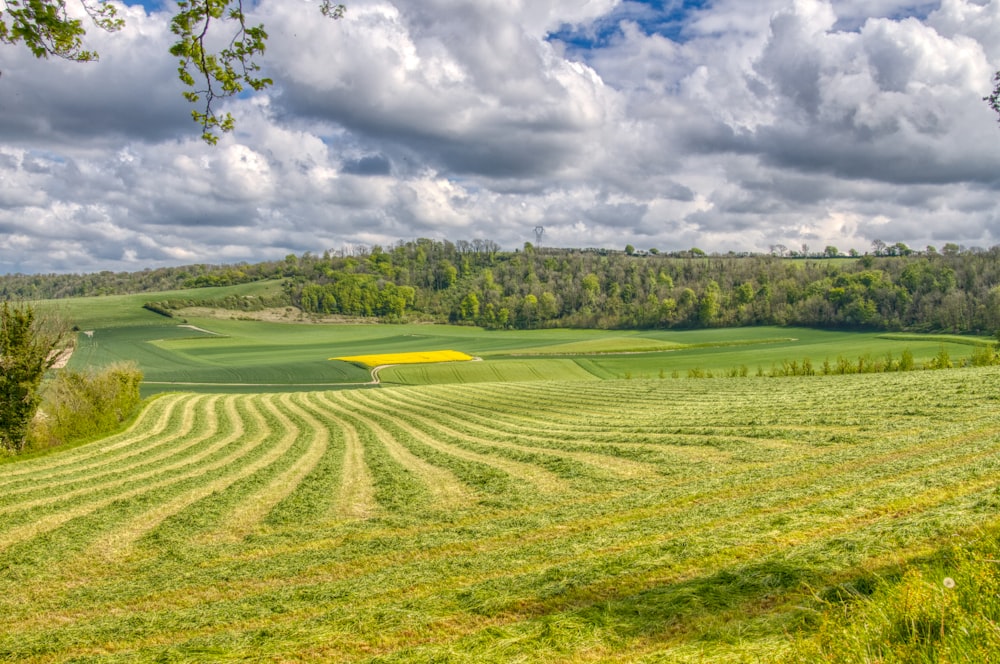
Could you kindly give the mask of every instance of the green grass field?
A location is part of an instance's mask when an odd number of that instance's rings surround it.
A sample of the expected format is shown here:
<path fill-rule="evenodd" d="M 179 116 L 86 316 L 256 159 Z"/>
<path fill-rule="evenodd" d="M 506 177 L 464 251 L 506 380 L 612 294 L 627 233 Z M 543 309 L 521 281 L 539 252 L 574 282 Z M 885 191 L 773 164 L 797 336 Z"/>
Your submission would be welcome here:
<path fill-rule="evenodd" d="M 131 327 L 100 329 L 79 336 L 70 369 L 106 364 L 119 360 L 137 361 L 145 376 L 144 393 L 200 388 L 214 391 L 255 386 L 258 391 L 284 387 L 303 388 L 365 383 L 371 380 L 369 372 L 346 362 L 327 361 L 331 328 L 323 328 L 327 334 L 319 336 L 296 334 L 303 331 L 315 331 L 321 328 L 272 324 L 270 335 L 253 333 L 258 324 L 243 321 L 234 326 L 223 323 L 211 325 L 216 330 L 236 329 L 236 336 L 229 336 L 224 332 L 209 333 L 180 326 L 164 327 Z"/>
<path fill-rule="evenodd" d="M 823 331 L 800 328 L 759 327 L 686 331 L 642 330 L 577 330 L 565 329 L 489 331 L 471 327 L 438 325 L 296 324 L 297 316 L 291 314 L 288 323 L 239 320 L 240 312 L 226 312 L 223 318 L 167 318 L 141 308 L 144 302 L 174 299 L 212 300 L 231 296 L 272 295 L 281 290 L 280 282 L 262 282 L 229 287 L 51 301 L 40 303 L 81 330 L 70 368 L 78 369 L 123 360 L 136 360 L 145 376 L 144 395 L 180 389 L 207 392 L 278 391 L 351 387 L 371 382 L 370 373 L 355 364 L 328 360 L 333 357 L 450 349 L 481 358 L 482 362 L 434 367 L 427 365 L 397 366 L 380 371 L 382 383 L 406 385 L 511 381 L 684 377 L 691 369 L 720 374 L 744 366 L 752 374 L 759 368 L 766 372 L 785 361 L 810 359 L 815 366 L 842 357 L 855 362 L 859 356 L 884 357 L 910 351 L 918 365 L 934 357 L 943 346 L 955 360 L 971 356 L 975 344 L 990 343 L 988 338 Z"/>
<path fill-rule="evenodd" d="M 211 318 L 190 318 L 187 325 L 140 309 L 141 315 L 123 305 L 121 299 L 96 298 L 85 333 L 80 332 L 70 368 L 100 365 L 119 360 L 135 360 L 145 374 L 144 395 L 173 390 L 226 391 L 312 389 L 363 384 L 372 380 L 367 370 L 350 363 L 328 360 L 332 357 L 388 353 L 406 353 L 448 348 L 481 358 L 482 362 L 435 367 L 427 365 L 395 366 L 379 372 L 382 383 L 407 385 L 507 381 L 682 377 L 692 368 L 720 373 L 743 366 L 753 373 L 759 367 L 766 372 L 783 361 L 809 359 L 816 365 L 843 357 L 852 361 L 863 355 L 883 357 L 909 350 L 918 364 L 934 357 L 943 346 L 955 360 L 971 355 L 975 343 L 988 343 L 986 338 L 922 335 L 893 335 L 773 327 L 678 331 L 530 330 L 522 331 L 488 331 L 477 328 L 437 325 L 300 324 Z M 108 321 L 97 325 L 102 306 Z M 73 299 L 69 311 L 80 306 Z"/>
<path fill-rule="evenodd" d="M 70 325 L 82 330 L 125 327 L 172 326 L 181 322 L 144 309 L 143 303 L 172 299 L 187 299 L 210 300 L 222 299 L 228 296 L 270 296 L 281 292 L 281 283 L 277 281 L 262 281 L 233 286 L 204 288 L 125 295 L 72 298 L 42 301 L 38 303 L 39 309 L 56 313 Z"/>
<path fill-rule="evenodd" d="M 273 284 L 47 303 L 81 329 L 71 369 L 133 359 L 146 374 L 145 394 L 158 394 L 126 432 L 85 445 L 0 466 L 0 661 L 653 662 L 977 661 L 978 653 L 1000 653 L 999 615 L 969 622 L 938 579 L 955 576 L 967 598 L 1000 594 L 1000 581 L 973 585 L 970 577 L 992 578 L 995 556 L 981 554 L 986 573 L 965 572 L 939 553 L 996 523 L 1000 497 L 1000 368 L 758 379 L 751 375 L 786 361 L 879 358 L 909 350 L 918 365 L 945 350 L 957 361 L 988 338 L 761 328 L 666 331 L 543 330 L 501 331 L 438 325 L 330 325 L 209 318 L 170 319 L 141 309 L 143 301 L 250 294 Z M 331 357 L 435 350 L 458 350 L 479 360 L 381 368 L 378 387 L 367 369 Z M 905 641 L 902 655 L 886 655 L 865 641 Z M 685 378 L 691 369 L 715 374 L 709 381 Z M 751 377 L 720 377 L 744 365 Z M 922 573 L 910 564 L 936 561 Z"/>
<path fill-rule="evenodd" d="M 817 628 L 815 599 L 952 541 L 954 537 L 995 520 L 1000 501 L 1000 418 L 997 368 L 870 375 L 761 379 L 492 382 L 290 394 L 174 394 L 157 397 L 126 432 L 74 449 L 0 467 L 0 660 L 26 662 L 84 661 L 563 662 L 667 662 L 810 661 Z M 209 344 L 209 339 L 174 340 L 166 344 Z"/>

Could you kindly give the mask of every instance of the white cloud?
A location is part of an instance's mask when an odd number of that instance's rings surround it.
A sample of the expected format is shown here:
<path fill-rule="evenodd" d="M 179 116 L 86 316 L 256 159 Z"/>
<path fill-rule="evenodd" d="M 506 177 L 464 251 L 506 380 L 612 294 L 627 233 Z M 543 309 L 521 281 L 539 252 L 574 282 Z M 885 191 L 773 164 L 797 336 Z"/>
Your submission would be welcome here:
<path fill-rule="evenodd" d="M 775 244 L 869 248 L 874 237 L 918 246 L 949 241 L 984 246 L 1000 243 L 998 183 L 1000 128 L 982 100 L 1000 63 L 1000 0 L 883 1 L 835 0 L 718 1 L 688 12 L 678 30 L 658 35 L 649 6 L 608 1 L 357 0 L 343 21 L 323 20 L 312 3 L 264 0 L 255 11 L 271 35 L 264 67 L 277 83 L 270 92 L 225 104 L 238 118 L 238 131 L 213 148 L 200 143 L 170 57 L 168 16 L 128 8 L 124 33 L 88 36 L 103 60 L 89 65 L 34 60 L 22 49 L 0 47 L 4 63 L 0 90 L 0 271 L 134 269 L 167 263 L 257 260 L 357 243 L 385 243 L 422 236 L 456 239 L 487 237 L 511 248 L 534 238 L 533 227 L 544 225 L 546 244 L 756 250 Z M 601 40 L 595 49 L 561 44 L 548 36 L 567 25 Z"/>

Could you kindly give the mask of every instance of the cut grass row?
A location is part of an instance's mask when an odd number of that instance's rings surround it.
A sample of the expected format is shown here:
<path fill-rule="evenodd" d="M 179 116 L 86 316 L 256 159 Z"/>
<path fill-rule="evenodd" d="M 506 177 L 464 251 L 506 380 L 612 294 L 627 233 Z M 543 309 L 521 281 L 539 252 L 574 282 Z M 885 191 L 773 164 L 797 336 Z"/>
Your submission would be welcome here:
<path fill-rule="evenodd" d="M 814 615 L 800 607 L 812 590 L 843 582 L 992 518 L 1000 504 L 1000 418 L 994 389 L 1000 370 L 984 369 L 889 375 L 699 381 L 631 381 L 489 384 L 275 395 L 171 395 L 157 399 L 129 431 L 92 445 L 0 468 L 0 613 L 0 658 L 24 661 L 236 658 L 341 661 L 524 661 L 597 659 L 693 661 L 796 653 L 796 630 L 808 636 Z"/>

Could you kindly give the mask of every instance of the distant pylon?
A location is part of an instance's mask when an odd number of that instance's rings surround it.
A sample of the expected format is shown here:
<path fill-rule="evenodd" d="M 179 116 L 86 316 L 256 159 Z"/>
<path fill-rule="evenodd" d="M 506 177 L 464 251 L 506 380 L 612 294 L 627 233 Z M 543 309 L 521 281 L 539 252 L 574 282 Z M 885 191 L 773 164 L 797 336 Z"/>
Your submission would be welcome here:
<path fill-rule="evenodd" d="M 536 238 L 536 245 L 540 246 L 544 232 L 545 230 L 543 226 L 535 226 L 534 231 Z"/>

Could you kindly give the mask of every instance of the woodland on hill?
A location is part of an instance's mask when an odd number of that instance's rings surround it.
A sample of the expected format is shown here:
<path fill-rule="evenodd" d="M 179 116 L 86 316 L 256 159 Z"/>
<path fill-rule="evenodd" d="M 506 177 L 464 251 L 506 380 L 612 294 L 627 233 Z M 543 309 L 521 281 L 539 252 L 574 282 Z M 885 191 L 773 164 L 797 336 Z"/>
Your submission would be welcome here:
<path fill-rule="evenodd" d="M 0 277 L 0 297 L 30 299 L 143 292 L 230 285 L 270 279 L 284 279 L 283 292 L 266 298 L 234 295 L 207 301 L 197 295 L 150 303 L 149 308 L 165 314 L 188 305 L 215 305 L 237 310 L 294 305 L 308 313 L 380 318 L 385 321 L 424 320 L 500 328 L 568 327 L 587 328 L 687 328 L 756 325 L 778 325 L 995 334 L 1000 328 L 1000 246 L 987 249 L 962 249 L 950 243 L 941 250 L 911 251 L 901 244 L 876 246 L 876 253 L 853 257 L 838 257 L 835 249 L 822 254 L 708 255 L 698 250 L 670 253 L 577 249 L 537 248 L 527 242 L 522 250 L 504 251 L 488 240 L 454 242 L 420 239 L 389 246 L 356 247 L 352 250 L 288 256 L 282 261 L 232 265 L 195 265 L 127 273 L 104 272 L 85 275 L 11 275 Z"/>

